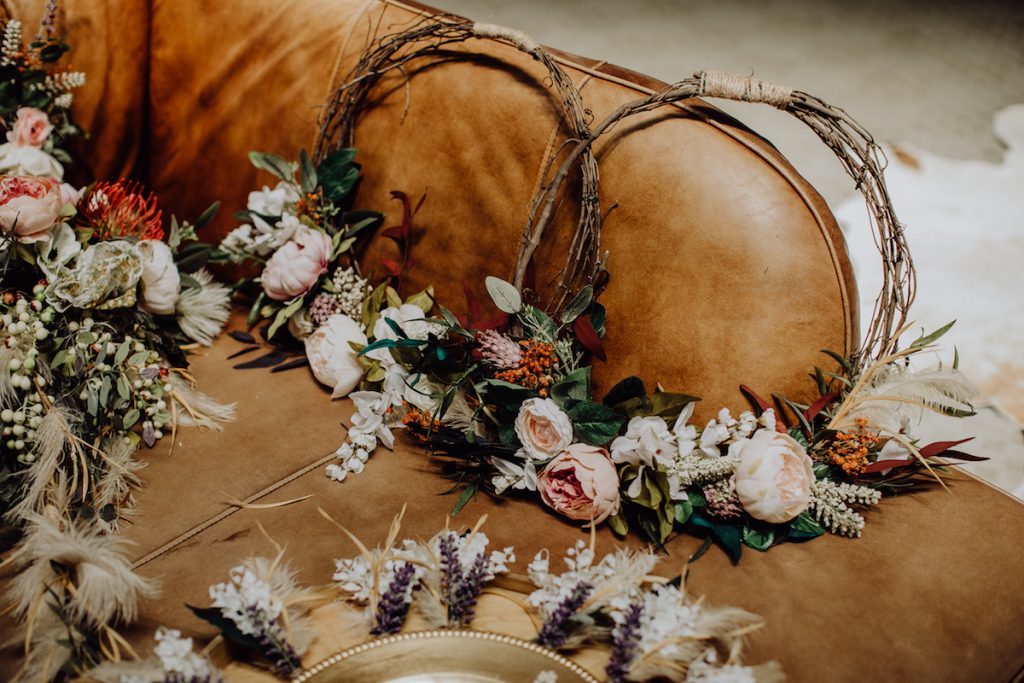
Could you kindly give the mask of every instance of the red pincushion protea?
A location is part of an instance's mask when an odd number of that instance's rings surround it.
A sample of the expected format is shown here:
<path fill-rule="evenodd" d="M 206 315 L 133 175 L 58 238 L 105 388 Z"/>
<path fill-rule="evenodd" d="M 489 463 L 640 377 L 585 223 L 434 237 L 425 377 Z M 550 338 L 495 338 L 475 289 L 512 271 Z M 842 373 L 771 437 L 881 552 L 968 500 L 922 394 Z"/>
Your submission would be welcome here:
<path fill-rule="evenodd" d="M 143 240 L 163 240 L 162 211 L 157 207 L 157 197 L 151 192 L 147 193 L 140 183 L 123 179 L 116 182 L 99 182 L 79 201 L 80 222 L 93 228 L 95 239 L 106 240 L 133 237 Z"/>

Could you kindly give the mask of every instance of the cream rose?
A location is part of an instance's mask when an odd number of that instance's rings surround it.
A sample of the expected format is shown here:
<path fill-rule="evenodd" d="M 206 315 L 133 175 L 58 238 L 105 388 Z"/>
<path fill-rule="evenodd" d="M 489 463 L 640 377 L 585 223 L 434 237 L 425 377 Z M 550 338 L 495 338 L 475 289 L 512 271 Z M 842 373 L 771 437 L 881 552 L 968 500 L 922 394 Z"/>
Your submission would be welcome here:
<path fill-rule="evenodd" d="M 570 446 L 555 457 L 537 477 L 537 486 L 544 503 L 559 513 L 575 520 L 587 521 L 597 525 L 618 512 L 620 506 L 619 481 L 615 466 L 605 449 L 578 443 Z"/>
<path fill-rule="evenodd" d="M 49 239 L 53 229 L 60 221 L 62 202 L 59 184 L 51 180 L 43 178 L 5 176 L 0 179 L 0 227 L 6 235 L 13 232 L 19 242 L 32 243 Z"/>
<path fill-rule="evenodd" d="M 17 143 L 9 142 L 0 146 L 0 173 L 19 176 L 28 176 L 52 178 L 59 181 L 63 179 L 64 170 L 62 165 L 52 156 L 38 147 L 17 145 Z"/>
<path fill-rule="evenodd" d="M 314 286 L 321 275 L 327 271 L 332 249 L 331 237 L 322 232 L 300 224 L 296 229 L 291 239 L 273 254 L 267 263 L 262 276 L 263 288 L 270 298 L 280 301 L 286 301 L 306 293 Z"/>
<path fill-rule="evenodd" d="M 314 375 L 318 381 L 332 388 L 332 398 L 345 397 L 358 386 L 364 372 L 356 351 L 352 349 L 350 342 L 366 345 L 367 338 L 360 325 L 349 316 L 342 314 L 334 314 L 320 327 L 305 339 L 305 347 L 308 360 Z"/>
<path fill-rule="evenodd" d="M 570 445 L 573 435 L 572 423 L 567 415 L 551 399 L 534 398 L 523 401 L 515 422 L 515 431 L 527 454 L 535 460 L 546 460 L 552 458 Z"/>
<path fill-rule="evenodd" d="M 733 479 L 737 496 L 746 511 L 754 518 L 771 523 L 782 523 L 792 520 L 807 508 L 811 495 L 811 486 L 815 480 L 811 460 L 802 446 L 788 435 L 761 428 L 750 438 L 736 442 L 729 449 L 730 455 L 738 456 L 739 460 Z"/>
<path fill-rule="evenodd" d="M 53 128 L 46 113 L 38 109 L 30 107 L 20 107 L 16 113 L 17 117 L 11 130 L 7 135 L 7 140 L 21 146 L 41 147 L 45 142 Z"/>
<path fill-rule="evenodd" d="M 174 314 L 180 291 L 181 278 L 169 246 L 161 241 L 153 240 L 142 240 L 137 246 L 142 262 L 142 287 L 141 308 L 157 315 L 169 315 Z"/>

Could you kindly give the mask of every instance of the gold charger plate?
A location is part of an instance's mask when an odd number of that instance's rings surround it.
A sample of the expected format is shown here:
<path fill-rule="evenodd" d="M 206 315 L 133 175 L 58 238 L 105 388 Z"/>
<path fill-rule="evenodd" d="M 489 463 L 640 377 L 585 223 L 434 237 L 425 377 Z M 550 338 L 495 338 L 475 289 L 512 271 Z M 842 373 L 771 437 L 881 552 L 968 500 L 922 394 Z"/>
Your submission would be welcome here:
<path fill-rule="evenodd" d="M 478 631 L 447 631 L 440 630 L 403 633 L 367 642 L 336 654 L 300 674 L 293 680 L 297 683 L 532 683 L 540 678 L 540 683 L 598 683 L 597 679 L 572 661 L 539 645 L 505 635 Z"/>

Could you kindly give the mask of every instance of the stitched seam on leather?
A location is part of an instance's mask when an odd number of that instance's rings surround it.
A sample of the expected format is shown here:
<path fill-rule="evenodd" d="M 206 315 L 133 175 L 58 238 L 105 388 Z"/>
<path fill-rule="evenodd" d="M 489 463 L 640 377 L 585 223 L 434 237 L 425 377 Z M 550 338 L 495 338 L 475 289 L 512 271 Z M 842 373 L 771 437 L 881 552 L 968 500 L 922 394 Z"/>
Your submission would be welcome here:
<path fill-rule="evenodd" d="M 231 516 L 243 508 L 233 506 L 208 519 L 147 554 L 132 564 L 132 569 L 136 569 L 167 553 L 191 538 Z M 247 504 L 252 503 L 272 493 L 278 489 L 336 458 L 336 454 L 333 452 L 303 467 L 284 478 L 247 497 L 243 502 Z"/>

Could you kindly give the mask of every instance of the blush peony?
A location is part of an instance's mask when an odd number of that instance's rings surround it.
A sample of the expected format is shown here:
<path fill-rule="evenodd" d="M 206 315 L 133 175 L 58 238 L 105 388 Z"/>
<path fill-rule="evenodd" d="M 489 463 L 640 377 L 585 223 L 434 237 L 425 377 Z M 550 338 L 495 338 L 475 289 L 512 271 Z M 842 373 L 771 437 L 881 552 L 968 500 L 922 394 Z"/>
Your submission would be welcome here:
<path fill-rule="evenodd" d="M 557 512 L 572 519 L 590 522 L 597 525 L 618 512 L 620 506 L 619 481 L 616 469 L 605 449 L 578 443 L 570 446 L 555 457 L 537 477 L 537 486 L 545 504 Z"/>
<path fill-rule="evenodd" d="M 551 399 L 534 398 L 523 401 L 515 422 L 515 431 L 527 454 L 535 460 L 546 460 L 552 458 L 570 445 L 573 435 L 572 423 L 567 415 Z"/>
<path fill-rule="evenodd" d="M 49 239 L 52 230 L 60 221 L 60 214 L 63 203 L 59 184 L 47 178 L 5 176 L 0 178 L 0 229 L 7 234 L 14 233 L 19 242 L 32 243 Z"/>
<path fill-rule="evenodd" d="M 815 480 L 811 459 L 801 445 L 788 435 L 761 428 L 750 438 L 736 442 L 729 448 L 729 454 L 738 456 L 739 460 L 733 479 L 737 496 L 746 511 L 754 518 L 771 523 L 782 523 L 792 520 L 803 512 L 810 502 L 811 486 Z"/>
<path fill-rule="evenodd" d="M 274 253 L 268 261 L 262 276 L 262 284 L 265 291 L 270 298 L 280 301 L 286 301 L 309 291 L 327 270 L 332 250 L 331 238 L 322 232 L 300 224 L 296 229 L 290 240 Z"/>
<path fill-rule="evenodd" d="M 349 316 L 342 314 L 333 314 L 328 320 L 305 339 L 306 354 L 313 373 L 317 380 L 333 389 L 332 398 L 345 397 L 358 386 L 364 372 L 356 351 L 352 349 L 350 342 L 366 345 L 367 338 L 360 325 Z"/>

